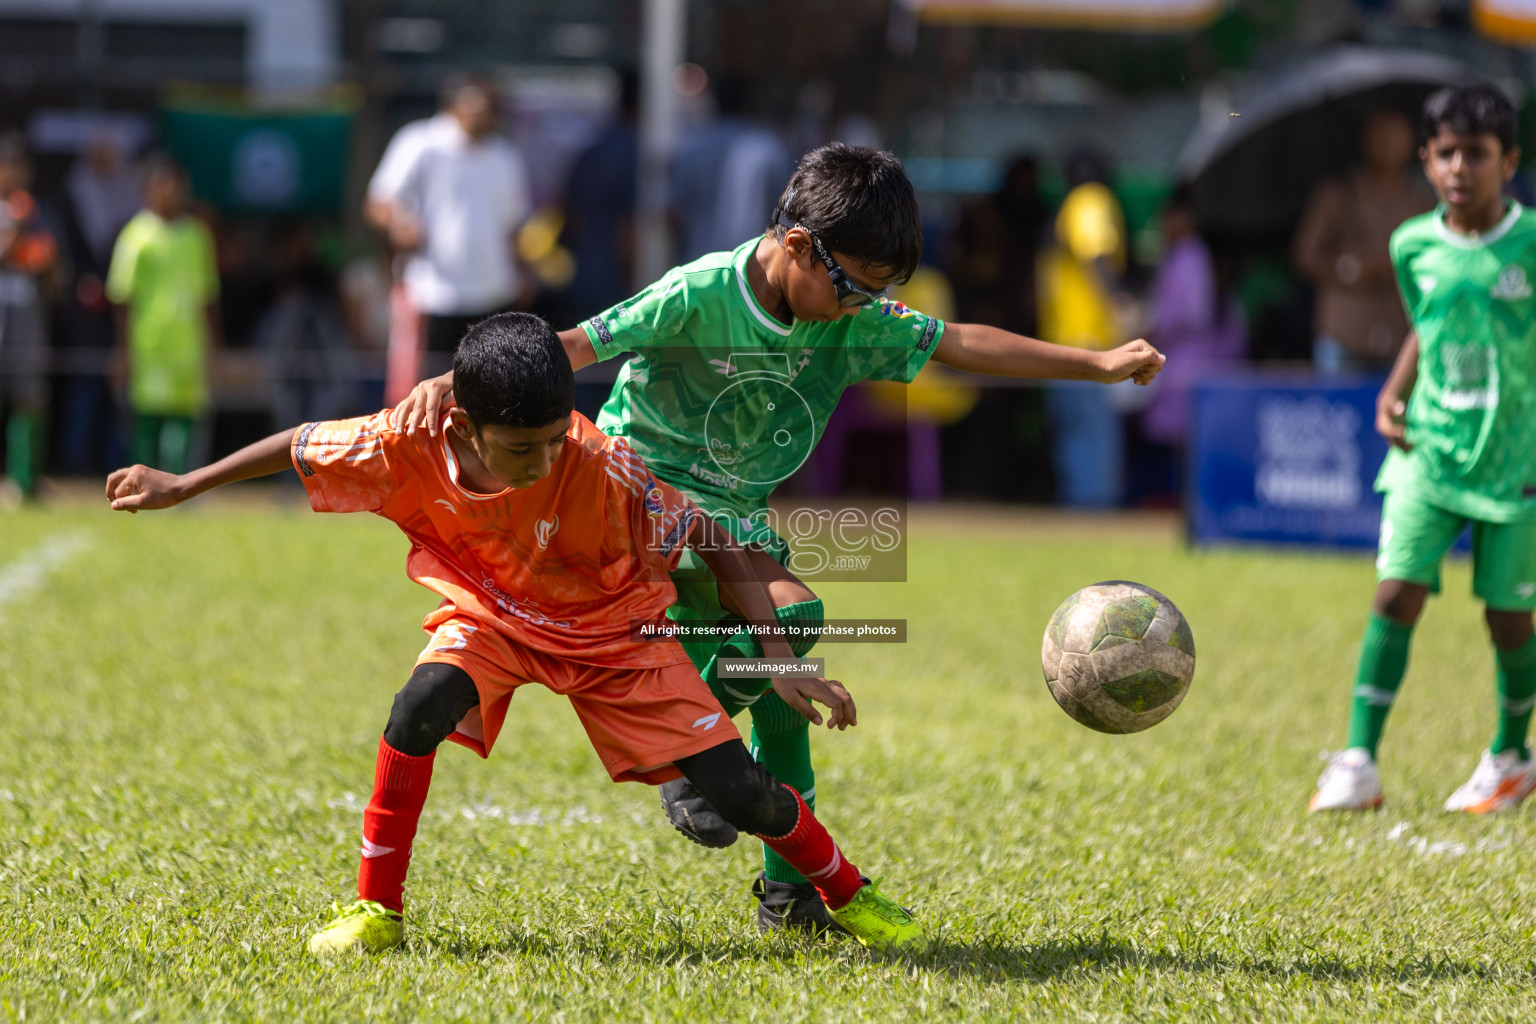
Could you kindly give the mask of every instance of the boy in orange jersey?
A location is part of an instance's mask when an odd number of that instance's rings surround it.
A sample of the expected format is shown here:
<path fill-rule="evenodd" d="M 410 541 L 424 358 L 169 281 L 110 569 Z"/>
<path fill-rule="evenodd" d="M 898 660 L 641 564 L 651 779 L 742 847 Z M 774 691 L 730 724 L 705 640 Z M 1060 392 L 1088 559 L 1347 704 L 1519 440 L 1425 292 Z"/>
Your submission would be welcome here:
<path fill-rule="evenodd" d="M 740 829 L 756 835 L 814 881 L 836 921 L 868 946 L 907 953 L 925 948 L 923 933 L 908 913 L 875 890 L 846 859 L 799 795 L 756 764 L 679 643 L 636 641 L 636 625 L 661 620 L 676 594 L 668 576 L 687 545 L 716 570 L 739 613 L 751 621 L 774 623 L 772 604 L 738 543 L 679 492 L 650 475 L 623 439 L 604 436 L 573 410 L 574 375 L 556 334 L 537 316 L 502 313 L 471 328 L 454 357 L 458 405 L 437 437 L 393 430 L 387 412 L 353 420 L 310 424 L 272 436 L 202 470 L 177 476 L 138 465 L 111 473 L 106 492 L 115 510 L 168 508 L 215 486 L 294 468 L 317 511 L 372 511 L 396 523 L 412 541 L 407 573 L 444 599 L 422 624 L 431 637 L 395 703 L 379 745 L 373 794 L 364 816 L 358 901 L 309 940 L 315 954 L 357 948 L 378 952 L 403 942 L 404 880 L 438 745 L 449 738 L 488 756 L 516 688 L 534 681 L 569 697 L 612 779 L 656 784 L 686 776 Z M 811 699 L 830 708 L 829 728 L 856 724 L 856 707 L 841 684 L 817 678 L 774 678 L 775 692 L 814 723 L 822 721 Z M 769 658 L 793 657 L 781 631 L 765 642 Z"/>

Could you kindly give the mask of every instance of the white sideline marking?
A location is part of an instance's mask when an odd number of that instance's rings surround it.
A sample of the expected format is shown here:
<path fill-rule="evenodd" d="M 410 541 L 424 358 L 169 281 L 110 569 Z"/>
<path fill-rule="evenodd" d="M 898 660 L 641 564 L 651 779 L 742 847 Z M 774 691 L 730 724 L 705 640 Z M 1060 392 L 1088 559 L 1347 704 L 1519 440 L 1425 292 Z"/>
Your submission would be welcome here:
<path fill-rule="evenodd" d="M 6 605 L 19 600 L 41 587 L 49 575 L 66 564 L 90 545 L 88 536 L 78 531 L 49 537 L 37 546 L 23 553 L 20 558 L 0 568 L 0 615 Z"/>

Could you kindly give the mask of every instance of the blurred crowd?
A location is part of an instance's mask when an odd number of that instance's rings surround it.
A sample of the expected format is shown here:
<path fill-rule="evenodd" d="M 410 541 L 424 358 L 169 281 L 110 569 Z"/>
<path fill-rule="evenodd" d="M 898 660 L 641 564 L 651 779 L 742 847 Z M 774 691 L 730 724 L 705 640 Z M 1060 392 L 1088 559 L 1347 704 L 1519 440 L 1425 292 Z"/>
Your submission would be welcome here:
<path fill-rule="evenodd" d="M 564 328 L 634 293 L 639 142 L 637 79 L 623 74 L 610 120 L 570 162 L 558 200 L 535 206 L 528 154 L 506 135 L 496 85 L 473 77 L 448 83 L 437 114 L 398 129 L 369 180 L 364 213 L 374 244 L 348 247 L 339 220 L 226 218 L 196 202 L 186 172 L 167 156 L 130 154 L 108 137 L 91 141 L 59 182 L 35 183 L 24 136 L 0 137 L 0 388 L 7 504 L 34 492 L 41 473 L 87 477 L 132 460 L 179 470 L 290 422 L 363 413 L 400 397 L 413 381 L 442 368 L 467 323 L 502 309 L 532 309 Z M 1417 169 L 1415 127 L 1403 113 L 1381 109 L 1365 119 L 1356 169 L 1317 185 L 1295 232 L 1288 276 L 1311 306 L 1308 348 L 1268 344 L 1257 269 L 1205 239 L 1188 189 L 1174 188 L 1137 245 L 1107 160 L 1085 147 L 1054 163 L 1024 153 L 1007 162 L 992 194 L 931 204 L 925 266 L 902 291 L 902 300 L 937 317 L 987 323 L 1057 343 L 1099 349 L 1144 335 L 1169 357 L 1155 386 L 977 387 L 934 366 L 902 400 L 898 428 L 878 413 L 881 397 L 855 403 L 827 439 L 891 448 L 893 469 L 882 477 L 881 458 L 846 460 L 834 451 L 808 468 L 803 490 L 904 489 L 918 497 L 970 496 L 1097 507 L 1177 503 L 1193 385 L 1254 358 L 1309 358 L 1319 375 L 1385 372 L 1406 331 L 1386 250 L 1392 228 L 1433 203 Z M 673 160 L 670 213 L 674 263 L 735 245 L 762 230 L 799 151 L 829 138 L 879 145 L 867 121 L 823 125 L 818 138 L 791 137 L 756 115 L 746 84 L 726 77 L 711 82 L 711 104 L 685 128 Z"/>

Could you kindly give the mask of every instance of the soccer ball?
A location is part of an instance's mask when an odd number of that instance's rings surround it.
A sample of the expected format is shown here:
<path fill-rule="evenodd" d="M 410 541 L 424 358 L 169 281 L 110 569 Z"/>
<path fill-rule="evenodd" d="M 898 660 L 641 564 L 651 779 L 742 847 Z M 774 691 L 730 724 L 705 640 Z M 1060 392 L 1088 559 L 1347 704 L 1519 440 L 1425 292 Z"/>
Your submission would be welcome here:
<path fill-rule="evenodd" d="M 1187 692 L 1195 669 L 1195 649 L 1191 629 L 1175 605 L 1166 596 L 1141 584 L 1125 581 L 1104 581 L 1084 588 L 1069 596 L 1053 613 L 1043 637 L 1042 660 L 1046 682 L 1054 699 L 1074 720 L 1101 732 L 1119 734 L 1139 732 L 1163 720 L 1177 708 Z"/>

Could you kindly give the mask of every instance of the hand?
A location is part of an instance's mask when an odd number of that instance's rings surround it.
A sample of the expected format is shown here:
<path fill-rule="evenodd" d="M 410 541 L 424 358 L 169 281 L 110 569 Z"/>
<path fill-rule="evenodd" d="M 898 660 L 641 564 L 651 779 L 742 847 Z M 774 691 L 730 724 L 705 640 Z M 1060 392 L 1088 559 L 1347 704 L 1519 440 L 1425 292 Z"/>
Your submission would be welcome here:
<path fill-rule="evenodd" d="M 1115 383 L 1131 378 L 1139 385 L 1148 385 L 1160 370 L 1166 358 L 1142 338 L 1099 354 L 1098 363 L 1100 381 L 1104 383 Z"/>
<path fill-rule="evenodd" d="M 823 718 L 810 702 L 814 700 L 828 707 L 831 712 L 827 727 L 842 730 L 857 723 L 857 714 L 854 702 L 847 689 L 839 681 L 800 676 L 772 678 L 772 687 L 782 700 L 808 719 L 812 724 L 821 725 Z"/>
<path fill-rule="evenodd" d="M 150 510 L 168 508 L 178 504 L 186 498 L 181 477 L 141 465 L 116 470 L 108 476 L 106 494 L 112 509 L 134 513 L 142 509 Z"/>
<path fill-rule="evenodd" d="M 1400 399 L 1385 395 L 1378 398 L 1375 425 L 1377 431 L 1389 444 L 1406 452 L 1412 450 L 1413 445 L 1406 440 L 1406 404 Z"/>
<path fill-rule="evenodd" d="M 392 429 L 413 435 L 419 427 L 426 427 L 429 436 L 435 437 L 443 416 L 455 405 L 452 393 L 452 372 L 418 383 L 390 414 L 390 425 Z"/>
<path fill-rule="evenodd" d="M 389 242 L 394 249 L 400 252 L 412 252 L 420 248 L 424 242 L 424 232 L 421 222 L 415 218 L 397 211 L 390 219 L 388 234 Z"/>

